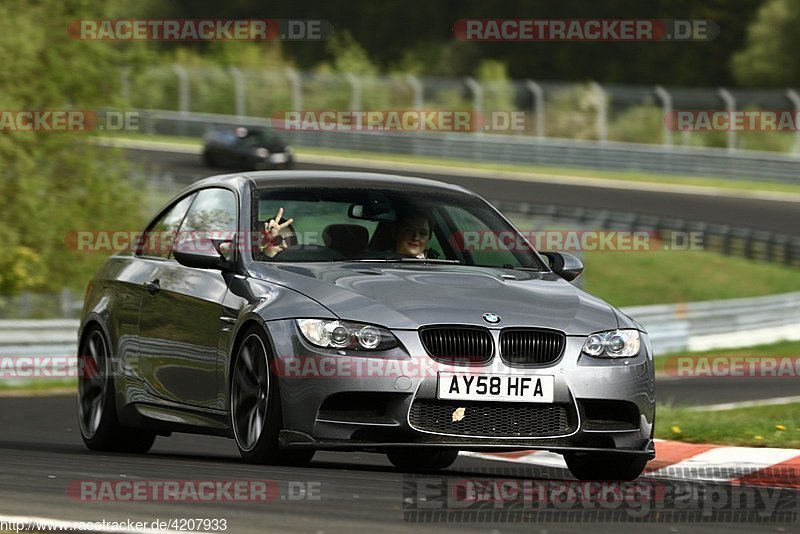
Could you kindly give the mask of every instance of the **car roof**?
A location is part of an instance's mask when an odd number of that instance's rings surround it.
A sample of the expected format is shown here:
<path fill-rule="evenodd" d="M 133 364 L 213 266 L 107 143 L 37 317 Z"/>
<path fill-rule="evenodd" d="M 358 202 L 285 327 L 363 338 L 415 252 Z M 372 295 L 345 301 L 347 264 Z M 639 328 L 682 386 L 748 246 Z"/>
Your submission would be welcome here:
<path fill-rule="evenodd" d="M 250 180 L 259 188 L 286 187 L 305 187 L 324 186 L 345 187 L 372 186 L 384 189 L 405 189 L 409 187 L 458 193 L 478 196 L 473 192 L 460 186 L 430 179 L 400 175 L 377 173 L 346 171 L 312 171 L 295 170 L 291 171 L 260 171 L 213 176 L 194 183 L 191 188 L 207 187 L 213 185 L 227 184 L 233 186 L 241 185 L 243 181 Z"/>

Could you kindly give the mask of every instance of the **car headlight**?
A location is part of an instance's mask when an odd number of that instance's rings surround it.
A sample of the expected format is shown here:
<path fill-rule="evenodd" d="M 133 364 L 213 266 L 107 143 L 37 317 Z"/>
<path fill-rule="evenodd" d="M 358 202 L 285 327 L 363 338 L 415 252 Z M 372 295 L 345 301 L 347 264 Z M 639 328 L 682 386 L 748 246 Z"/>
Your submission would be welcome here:
<path fill-rule="evenodd" d="M 641 345 L 640 333 L 636 330 L 615 330 L 613 331 L 602 332 L 591 334 L 586 340 L 582 349 L 582 353 L 592 357 L 605 358 L 633 357 L 639 353 Z"/>
<path fill-rule="evenodd" d="M 265 158 L 269 157 L 270 153 L 268 149 L 261 147 L 257 148 L 254 150 L 256 156 L 261 158 Z"/>
<path fill-rule="evenodd" d="M 342 348 L 358 350 L 385 350 L 397 347 L 399 343 L 392 333 L 382 327 L 338 320 L 302 319 L 296 319 L 300 331 L 305 339 L 316 346 L 327 348 Z"/>

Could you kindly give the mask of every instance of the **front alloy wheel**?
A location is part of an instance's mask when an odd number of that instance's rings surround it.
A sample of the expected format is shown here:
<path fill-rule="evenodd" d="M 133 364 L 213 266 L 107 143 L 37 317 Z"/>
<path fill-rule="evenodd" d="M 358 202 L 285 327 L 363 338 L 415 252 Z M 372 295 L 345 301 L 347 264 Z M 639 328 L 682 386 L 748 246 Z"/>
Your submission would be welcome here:
<path fill-rule="evenodd" d="M 232 390 L 231 388 L 233 426 L 237 442 L 242 451 L 248 452 L 253 450 L 264 430 L 268 405 L 269 379 L 269 374 L 267 370 L 266 353 L 263 342 L 257 334 L 253 333 L 247 336 L 241 345 L 234 368 Z"/>
<path fill-rule="evenodd" d="M 234 437 L 241 455 L 248 462 L 261 464 L 266 463 L 284 465 L 306 465 L 314 456 L 314 450 L 289 451 L 279 449 L 278 436 L 282 426 L 282 413 L 277 381 L 270 371 L 266 337 L 258 327 L 253 326 L 245 332 L 236 350 L 232 370 L 230 391 L 231 421 Z"/>

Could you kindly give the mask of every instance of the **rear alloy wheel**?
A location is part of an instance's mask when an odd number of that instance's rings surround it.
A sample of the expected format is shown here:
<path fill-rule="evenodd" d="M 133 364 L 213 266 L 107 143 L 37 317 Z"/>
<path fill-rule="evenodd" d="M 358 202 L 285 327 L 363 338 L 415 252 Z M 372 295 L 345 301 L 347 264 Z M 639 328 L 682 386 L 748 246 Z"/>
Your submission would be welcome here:
<path fill-rule="evenodd" d="M 231 404 L 231 422 L 236 443 L 242 457 L 249 463 L 285 465 L 304 465 L 310 462 L 314 455 L 314 450 L 290 451 L 280 449 L 278 439 L 279 432 L 282 428 L 282 412 L 277 382 L 270 371 L 266 337 L 257 327 L 252 327 L 245 332 L 236 352 L 232 370 L 230 394 Z"/>
<path fill-rule="evenodd" d="M 96 451 L 107 451 L 141 453 L 147 452 L 152 446 L 157 434 L 147 430 L 123 427 L 118 421 L 115 404 L 115 394 L 114 379 L 110 360 L 109 345 L 101 330 L 94 326 L 85 336 L 79 351 L 78 408 L 79 425 L 83 441 L 89 449 Z"/>
<path fill-rule="evenodd" d="M 579 480 L 592 481 L 632 481 L 638 478 L 643 472 L 648 461 L 647 457 L 629 455 L 622 453 L 571 453 L 564 456 L 570 472 Z"/>
<path fill-rule="evenodd" d="M 394 466 L 403 471 L 434 470 L 444 469 L 452 465 L 458 456 L 458 450 L 449 449 L 441 450 L 430 450 L 422 448 L 420 449 L 404 449 L 390 450 L 386 453 L 389 460 Z"/>

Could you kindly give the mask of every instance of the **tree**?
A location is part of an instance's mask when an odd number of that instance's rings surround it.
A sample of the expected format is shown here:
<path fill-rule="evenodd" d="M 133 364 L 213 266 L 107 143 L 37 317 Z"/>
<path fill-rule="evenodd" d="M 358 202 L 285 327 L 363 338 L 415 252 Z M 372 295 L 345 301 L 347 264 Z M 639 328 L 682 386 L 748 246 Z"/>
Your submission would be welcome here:
<path fill-rule="evenodd" d="M 732 57 L 732 69 L 737 80 L 744 85 L 756 86 L 773 85 L 788 86 L 797 85 L 800 81 L 800 64 L 795 56 L 800 45 L 800 35 L 797 30 L 800 25 L 800 3 L 795 0 L 768 0 L 759 10 L 757 16 L 748 29 L 746 47 Z"/>
<path fill-rule="evenodd" d="M 25 289 L 53 291 L 63 287 L 82 288 L 103 256 L 70 250 L 69 235 L 76 230 L 119 229 L 137 229 L 142 223 L 140 190 L 131 183 L 123 154 L 95 145 L 90 132 L 0 131 L 0 196 L 4 203 L 0 216 L 0 226 L 4 252 L 0 257 L 0 295 Z M 91 111 L 114 102 L 108 96 L 118 93 L 118 64 L 138 54 L 135 46 L 124 49 L 111 43 L 74 40 L 67 32 L 68 25 L 82 18 L 112 18 L 115 1 L 97 5 L 81 0 L 7 0 L 0 5 L 0 63 L 3 67 L 0 83 L 0 108 L 3 112 L 71 109 Z"/>

